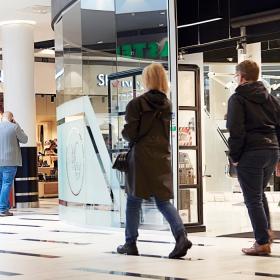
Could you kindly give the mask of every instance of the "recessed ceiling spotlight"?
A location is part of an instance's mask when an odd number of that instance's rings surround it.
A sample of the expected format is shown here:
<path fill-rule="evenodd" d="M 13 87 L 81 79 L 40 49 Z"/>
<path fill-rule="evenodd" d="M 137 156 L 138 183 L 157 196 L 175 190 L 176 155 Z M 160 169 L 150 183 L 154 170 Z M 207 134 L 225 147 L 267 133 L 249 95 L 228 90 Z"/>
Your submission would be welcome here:
<path fill-rule="evenodd" d="M 32 5 L 34 6 L 29 6 L 22 9 L 18 9 L 17 12 L 27 14 L 50 14 L 51 12 L 51 6 L 43 5 Z"/>
<path fill-rule="evenodd" d="M 105 42 L 101 41 L 103 40 L 99 41 L 98 40 L 97 44 L 101 44 Z"/>
<path fill-rule="evenodd" d="M 32 7 L 32 13 L 41 14 L 46 14 L 51 12 L 51 7 L 49 6 L 39 5 L 35 5 L 33 6 Z"/>
<path fill-rule="evenodd" d="M 160 26 L 158 27 L 163 27 L 165 25 L 162 23 L 158 25 Z"/>

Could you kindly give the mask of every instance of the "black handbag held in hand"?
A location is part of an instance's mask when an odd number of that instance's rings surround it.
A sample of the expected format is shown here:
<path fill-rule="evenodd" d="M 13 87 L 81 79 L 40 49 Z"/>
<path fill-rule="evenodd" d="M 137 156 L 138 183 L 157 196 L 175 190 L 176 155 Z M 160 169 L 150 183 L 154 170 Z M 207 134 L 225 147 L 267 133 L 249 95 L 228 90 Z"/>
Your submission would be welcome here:
<path fill-rule="evenodd" d="M 116 158 L 114 163 L 113 164 L 112 168 L 122 172 L 127 172 L 128 170 L 128 164 L 127 157 L 129 152 L 130 151 L 118 154 Z"/>

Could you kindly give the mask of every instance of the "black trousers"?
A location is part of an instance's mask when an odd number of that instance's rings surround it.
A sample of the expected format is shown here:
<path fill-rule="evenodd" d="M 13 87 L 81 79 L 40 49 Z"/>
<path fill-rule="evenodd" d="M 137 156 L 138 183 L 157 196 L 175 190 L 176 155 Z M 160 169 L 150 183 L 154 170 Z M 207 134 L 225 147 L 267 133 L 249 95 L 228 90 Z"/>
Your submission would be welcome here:
<path fill-rule="evenodd" d="M 268 243 L 269 239 L 268 231 L 271 227 L 269 208 L 266 196 L 264 192 L 274 170 L 279 157 L 279 153 L 278 150 L 257 150 L 253 151 L 245 152 L 242 156 L 237 167 L 238 179 L 243 193 L 244 199 L 249 215 L 257 243 L 261 245 Z"/>

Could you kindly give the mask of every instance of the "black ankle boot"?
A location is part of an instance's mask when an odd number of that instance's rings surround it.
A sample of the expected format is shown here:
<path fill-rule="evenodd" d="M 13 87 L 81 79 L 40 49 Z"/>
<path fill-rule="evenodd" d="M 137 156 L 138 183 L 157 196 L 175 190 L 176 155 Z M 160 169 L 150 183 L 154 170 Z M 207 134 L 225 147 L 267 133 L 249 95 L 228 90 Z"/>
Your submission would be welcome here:
<path fill-rule="evenodd" d="M 192 242 L 188 240 L 188 239 L 185 233 L 183 233 L 176 239 L 176 243 L 175 247 L 171 253 L 169 254 L 169 258 L 172 259 L 177 259 L 182 257 L 186 255 L 189 248 L 190 249 L 192 246 Z"/>
<path fill-rule="evenodd" d="M 126 243 L 123 245 L 118 246 L 117 251 L 119 254 L 134 255 L 140 255 L 138 254 L 138 250 L 136 244 L 137 243 L 133 243 L 131 244 Z"/>

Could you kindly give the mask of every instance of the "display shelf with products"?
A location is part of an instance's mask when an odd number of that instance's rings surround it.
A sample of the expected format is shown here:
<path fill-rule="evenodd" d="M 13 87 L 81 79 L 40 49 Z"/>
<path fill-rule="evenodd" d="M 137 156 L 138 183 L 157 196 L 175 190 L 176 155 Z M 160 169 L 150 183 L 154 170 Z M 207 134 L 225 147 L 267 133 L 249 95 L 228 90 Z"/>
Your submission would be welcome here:
<path fill-rule="evenodd" d="M 108 100 L 109 122 L 109 131 L 108 148 L 110 156 L 113 163 L 119 153 L 128 151 L 129 147 L 129 143 L 123 139 L 121 132 L 125 124 L 125 113 L 126 107 L 130 100 L 131 100 L 140 94 L 136 94 L 137 90 L 137 77 L 141 76 L 142 72 L 142 68 L 139 68 L 128 71 L 125 71 L 112 74 L 108 76 Z M 121 190 L 125 188 L 125 175 L 117 170 L 118 178 L 121 186 Z"/>

